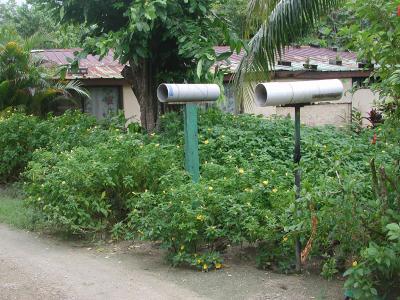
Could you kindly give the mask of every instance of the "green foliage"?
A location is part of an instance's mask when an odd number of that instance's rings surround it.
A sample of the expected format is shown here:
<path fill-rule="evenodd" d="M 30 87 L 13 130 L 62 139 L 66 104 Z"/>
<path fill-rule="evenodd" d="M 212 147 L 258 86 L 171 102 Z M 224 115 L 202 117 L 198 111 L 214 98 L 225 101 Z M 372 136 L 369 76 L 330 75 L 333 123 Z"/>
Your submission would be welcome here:
<path fill-rule="evenodd" d="M 361 256 L 362 261 L 359 263 L 354 263 L 352 268 L 346 271 L 344 275 L 348 277 L 344 287 L 352 291 L 354 299 L 383 299 L 394 297 L 399 292 L 400 264 L 400 226 L 396 223 L 391 223 L 386 226 L 388 232 L 387 237 L 388 241 L 384 245 L 380 246 L 373 242 L 370 243 L 369 247 L 362 251 Z"/>
<path fill-rule="evenodd" d="M 76 112 L 69 112 L 60 117 L 55 117 L 49 116 L 45 121 L 31 115 L 29 116 L 24 113 L 9 109 L 0 114 L 0 182 L 11 181 L 17 179 L 28 163 L 32 158 L 33 152 L 37 149 L 50 149 L 54 152 L 67 151 L 80 144 L 88 145 L 95 140 L 102 140 L 101 133 L 97 131 L 89 136 L 89 130 L 95 131 L 95 118 Z"/>
<path fill-rule="evenodd" d="M 43 61 L 30 53 L 30 45 L 26 44 L 18 44 L 15 40 L 2 45 L 0 43 L 0 110 L 9 107 L 23 106 L 29 113 L 33 113 L 37 115 L 42 115 L 51 110 L 51 105 L 60 100 L 71 99 L 75 96 L 88 97 L 88 94 L 81 88 L 81 84 L 76 81 L 72 81 L 65 83 L 53 79 L 58 75 L 58 69 L 50 69 L 43 66 Z"/>
<path fill-rule="evenodd" d="M 385 150 L 391 159 L 378 168 L 375 164 L 375 160 L 371 160 L 371 176 L 373 196 L 365 200 L 374 203 L 376 207 L 375 211 L 367 212 L 363 216 L 369 220 L 369 224 L 364 227 L 364 232 L 366 240 L 370 240 L 369 245 L 361 250 L 359 262 L 353 263 L 353 267 L 346 271 L 345 276 L 349 276 L 344 286 L 353 293 L 354 299 L 394 299 L 394 296 L 399 294 L 400 257 L 399 226 L 400 218 L 398 213 L 400 209 L 400 192 L 398 182 L 400 182 L 400 162 L 399 134 L 398 125 L 399 121 L 397 109 L 379 130 L 383 132 L 380 136 L 381 141 L 389 145 L 393 143 L 396 147 L 389 147 Z"/>
<path fill-rule="evenodd" d="M 167 153 L 162 150 L 158 150 L 156 144 L 149 144 L 144 147 L 141 139 L 134 135 L 122 136 L 116 128 L 116 133 L 103 132 L 107 135 L 107 142 L 91 141 L 96 143 L 90 147 L 75 147 L 70 151 L 62 151 L 59 155 L 49 151 L 37 151 L 29 167 L 29 171 L 25 173 L 25 180 L 35 182 L 27 188 L 30 197 L 28 202 L 37 207 L 41 207 L 51 222 L 63 229 L 75 233 L 88 233 L 102 231 L 126 214 L 126 199 L 136 192 L 142 192 L 146 189 L 156 189 L 158 184 L 157 178 L 174 163 L 169 157 L 173 153 Z"/>
<path fill-rule="evenodd" d="M 45 213 L 46 220 L 55 227 L 72 233 L 83 234 L 110 231 L 114 238 L 139 238 L 160 242 L 168 251 L 170 260 L 174 265 L 187 264 L 205 270 L 222 267 L 221 255 L 229 245 L 248 243 L 259 248 L 258 265 L 263 268 L 276 268 L 289 272 L 294 263 L 293 250 L 295 237 L 300 233 L 304 245 L 311 231 L 311 219 L 315 217 L 320 220 L 311 253 L 317 257 L 328 253 L 332 258 L 325 263 L 324 274 L 332 276 L 335 270 L 341 270 L 373 239 L 377 240 L 383 238 L 380 229 L 389 216 L 394 221 L 395 216 L 383 213 L 384 202 L 375 198 L 370 178 L 370 159 L 374 158 L 377 166 L 390 162 L 392 151 L 397 151 L 392 139 L 385 141 L 384 132 L 376 128 L 377 144 L 370 144 L 374 131 L 364 130 L 358 134 L 333 128 L 303 128 L 302 197 L 297 204 L 294 200 L 292 149 L 293 145 L 293 125 L 290 119 L 267 119 L 246 115 L 236 116 L 211 110 L 199 115 L 199 129 L 201 168 L 201 182 L 195 185 L 183 168 L 183 137 L 181 116 L 176 113 L 163 116 L 159 134 L 144 135 L 133 126 L 127 131 L 115 122 L 97 126 L 93 120 L 83 116 L 55 117 L 41 123 L 39 127 L 48 127 L 48 144 L 35 151 L 24 176 L 29 204 Z"/>
<path fill-rule="evenodd" d="M 0 2 L 0 43 L 4 43 L 11 40 L 20 42 L 24 40 L 31 40 L 31 47 L 38 49 L 64 47 L 62 48 L 81 47 L 80 42 L 84 34 L 88 32 L 84 25 L 60 25 L 47 10 L 40 6 L 29 3 L 16 4 L 14 0 Z"/>
<path fill-rule="evenodd" d="M 0 181 L 5 182 L 3 181 L 14 179 L 18 177 L 20 172 L 24 169 L 26 165 L 31 159 L 32 154 L 35 149 L 42 147 L 45 143 L 46 135 L 38 127 L 39 120 L 35 117 L 29 117 L 24 114 L 16 113 L 10 111 L 7 113 L 3 113 L 0 117 Z"/>
<path fill-rule="evenodd" d="M 320 20 L 317 25 L 315 30 L 306 37 L 295 43 L 302 45 L 306 44 L 313 45 L 323 47 L 336 47 L 340 49 L 347 49 L 349 43 L 351 39 L 351 36 L 341 34 L 343 28 L 349 27 L 352 23 L 356 22 L 355 17 L 352 10 L 347 7 L 342 7 L 338 9 L 331 12 L 325 17 Z"/>
<path fill-rule="evenodd" d="M 336 269 L 337 262 L 335 258 L 331 258 L 327 259 L 322 268 L 322 270 L 321 275 L 326 279 L 330 280 L 334 278 L 339 271 Z"/>
<path fill-rule="evenodd" d="M 399 52 L 400 25 L 399 18 L 396 13 L 398 5 L 398 1 L 375 0 L 371 1 L 354 0 L 350 0 L 348 4 L 349 10 L 353 11 L 354 23 L 350 26 L 342 28 L 341 35 L 349 39 L 348 47 L 358 52 L 359 58 L 367 62 L 371 62 L 380 65 L 373 73 L 373 77 L 377 79 L 371 87 L 387 97 L 386 102 L 394 102 L 394 106 L 398 106 L 398 98 L 400 94 L 400 90 L 398 85 L 400 70 L 399 72 L 400 51 Z M 385 15 L 384 22 L 381 17 Z"/>

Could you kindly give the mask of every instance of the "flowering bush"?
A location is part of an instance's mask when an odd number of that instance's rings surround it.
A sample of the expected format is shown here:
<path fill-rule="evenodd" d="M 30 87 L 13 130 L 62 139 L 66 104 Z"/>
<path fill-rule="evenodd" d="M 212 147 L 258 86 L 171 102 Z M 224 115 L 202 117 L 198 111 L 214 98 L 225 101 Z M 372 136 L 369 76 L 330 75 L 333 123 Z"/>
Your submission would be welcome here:
<path fill-rule="evenodd" d="M 291 269 L 294 262 L 294 240 L 299 235 L 304 246 L 308 241 L 310 256 L 325 259 L 325 274 L 330 277 L 350 266 L 372 239 L 382 239 L 382 228 L 388 220 L 400 222 L 382 213 L 385 203 L 376 199 L 370 178 L 372 158 L 377 169 L 390 163 L 397 148 L 394 140 L 385 140 L 385 129 L 363 130 L 358 134 L 330 127 L 316 128 L 302 127 L 302 191 L 300 200 L 296 202 L 293 180 L 293 125 L 291 119 L 266 119 L 248 115 L 236 116 L 212 110 L 199 114 L 199 131 L 201 167 L 201 178 L 198 184 L 193 184 L 183 167 L 183 136 L 181 115 L 174 113 L 163 116 L 159 133 L 147 135 L 136 129 L 128 130 L 116 123 L 97 124 L 93 119 L 80 115 L 53 117 L 38 123 L 36 127 L 47 132 L 45 143 L 30 156 L 31 161 L 24 175 L 28 203 L 40 210 L 53 225 L 72 233 L 90 233 L 110 231 L 114 238 L 155 240 L 168 250 L 168 256 L 173 265 L 188 264 L 205 271 L 223 266 L 222 254 L 229 245 L 249 243 L 259 248 L 258 265 L 264 268 L 277 267 L 284 270 Z"/>
<path fill-rule="evenodd" d="M 33 152 L 37 149 L 47 149 L 56 152 L 65 150 L 69 150 L 78 145 L 90 145 L 95 137 L 102 138 L 102 134 L 93 134 L 96 125 L 96 121 L 93 117 L 77 112 L 68 112 L 62 116 L 56 117 L 49 115 L 47 119 L 42 119 L 13 109 L 9 109 L 0 113 L 0 182 L 3 182 L 17 179 L 28 163 L 32 158 Z"/>
<path fill-rule="evenodd" d="M 50 222 L 64 230 L 74 233 L 86 233 L 103 231 L 125 216 L 127 210 L 126 201 L 133 193 L 142 193 L 147 189 L 157 190 L 159 177 L 174 164 L 174 152 L 161 150 L 156 144 L 143 145 L 143 136 L 108 133 L 108 140 L 95 144 L 90 147 L 79 146 L 69 150 L 56 153 L 46 150 L 40 150 L 35 152 L 24 177 L 27 182 L 26 189 L 29 196 L 28 203 L 44 211 Z"/>
<path fill-rule="evenodd" d="M 38 125 L 41 121 L 37 118 L 28 116 L 11 110 L 1 112 L 0 117 L 0 183 L 17 178 L 30 159 L 34 150 L 47 144 L 47 130 L 43 131 L 44 128 L 39 128 Z"/>

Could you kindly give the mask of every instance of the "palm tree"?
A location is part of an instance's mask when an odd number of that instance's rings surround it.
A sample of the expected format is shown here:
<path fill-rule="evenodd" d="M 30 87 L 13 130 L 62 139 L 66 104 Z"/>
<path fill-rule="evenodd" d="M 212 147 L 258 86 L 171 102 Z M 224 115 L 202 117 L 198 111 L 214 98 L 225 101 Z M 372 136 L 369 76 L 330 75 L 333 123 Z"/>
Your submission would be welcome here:
<path fill-rule="evenodd" d="M 252 103 L 254 88 L 251 82 L 256 82 L 262 80 L 269 79 L 270 73 L 273 69 L 277 57 L 281 56 L 287 46 L 305 36 L 314 27 L 321 17 L 326 15 L 345 1 L 343 0 L 249 0 L 248 11 L 247 37 L 250 38 L 252 28 L 259 28 L 251 38 L 245 55 L 237 69 L 235 77 L 235 84 L 236 98 L 240 107 L 248 106 Z"/>
<path fill-rule="evenodd" d="M 51 104 L 61 99 L 72 99 L 76 96 L 83 97 L 88 97 L 86 91 L 81 88 L 81 84 L 78 81 L 64 82 L 55 79 L 58 70 L 44 67 L 43 62 L 40 58 L 33 56 L 30 52 L 32 41 L 29 40 L 25 43 L 20 43 L 13 41 L 9 41 L 2 45 L 0 43 L 0 110 L 9 107 L 24 106 L 27 112 L 42 115 L 49 111 Z"/>

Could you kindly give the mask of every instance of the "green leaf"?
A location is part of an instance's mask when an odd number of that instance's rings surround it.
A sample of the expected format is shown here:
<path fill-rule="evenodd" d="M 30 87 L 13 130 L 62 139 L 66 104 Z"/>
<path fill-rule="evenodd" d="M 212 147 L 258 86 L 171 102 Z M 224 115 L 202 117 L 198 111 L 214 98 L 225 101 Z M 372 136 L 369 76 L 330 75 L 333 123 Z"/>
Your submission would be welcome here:
<path fill-rule="evenodd" d="M 216 60 L 218 61 L 222 61 L 227 59 L 228 58 L 232 56 L 233 52 L 229 51 L 229 52 L 222 53 L 217 56 Z"/>
<path fill-rule="evenodd" d="M 201 78 L 202 73 L 203 61 L 204 63 L 203 59 L 200 59 L 197 65 L 196 74 L 199 79 Z"/>

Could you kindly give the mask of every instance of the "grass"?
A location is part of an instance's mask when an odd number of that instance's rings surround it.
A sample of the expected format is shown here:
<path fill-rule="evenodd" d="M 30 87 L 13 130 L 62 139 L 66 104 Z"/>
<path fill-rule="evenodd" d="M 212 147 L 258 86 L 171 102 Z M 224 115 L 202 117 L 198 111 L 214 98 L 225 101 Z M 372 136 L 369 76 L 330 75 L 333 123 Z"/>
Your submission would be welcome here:
<path fill-rule="evenodd" d="M 0 186 L 0 223 L 4 223 L 16 228 L 32 230 L 35 226 L 35 214 L 33 210 L 29 208 L 24 205 L 23 198 L 18 188 L 14 186 Z"/>

